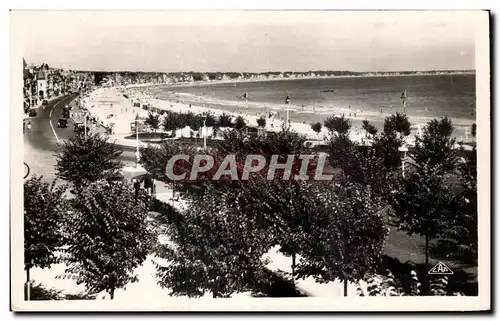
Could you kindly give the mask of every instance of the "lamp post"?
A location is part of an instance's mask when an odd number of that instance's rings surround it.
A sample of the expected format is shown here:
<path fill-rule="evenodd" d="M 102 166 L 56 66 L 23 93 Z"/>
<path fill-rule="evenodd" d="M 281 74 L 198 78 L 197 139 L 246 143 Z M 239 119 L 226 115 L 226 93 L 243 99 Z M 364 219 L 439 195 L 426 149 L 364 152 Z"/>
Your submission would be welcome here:
<path fill-rule="evenodd" d="M 403 152 L 402 165 L 402 173 L 403 179 L 405 176 L 405 166 L 406 154 L 408 150 L 408 148 L 404 145 L 397 149 L 402 152 Z"/>
<path fill-rule="evenodd" d="M 207 133 L 206 122 L 207 114 L 203 120 L 203 142 L 204 150 L 206 150 L 206 139 Z"/>
<path fill-rule="evenodd" d="M 286 121 L 285 128 L 287 128 L 287 130 L 290 126 L 289 113 L 289 109 L 290 99 L 288 95 L 285 99 L 286 109 Z"/>
<path fill-rule="evenodd" d="M 137 117 L 135 121 L 136 125 L 136 159 L 136 168 L 140 167 L 139 166 L 140 157 L 139 146 L 139 139 L 138 132 L 139 134 L 138 127 L 138 121 Z"/>
<path fill-rule="evenodd" d="M 84 134 L 86 138 L 87 135 L 87 112 L 84 112 Z"/>

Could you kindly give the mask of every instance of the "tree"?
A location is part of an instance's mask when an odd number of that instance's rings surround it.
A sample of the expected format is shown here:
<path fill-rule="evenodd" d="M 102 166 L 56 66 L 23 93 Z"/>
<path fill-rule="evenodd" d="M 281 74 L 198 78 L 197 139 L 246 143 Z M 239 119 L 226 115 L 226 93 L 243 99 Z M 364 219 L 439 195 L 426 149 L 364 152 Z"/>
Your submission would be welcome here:
<path fill-rule="evenodd" d="M 232 124 L 231 118 L 230 116 L 224 113 L 223 114 L 219 116 L 218 123 L 218 127 L 222 128 L 226 128 L 229 127 L 229 128 L 233 127 L 233 122 Z"/>
<path fill-rule="evenodd" d="M 114 176 L 123 165 L 117 158 L 122 154 L 114 143 L 109 143 L 107 138 L 98 134 L 91 134 L 87 136 L 76 135 L 64 142 L 62 148 L 56 152 L 56 176 L 73 184 L 77 189 L 88 183 Z"/>
<path fill-rule="evenodd" d="M 62 244 L 63 233 L 61 227 L 65 212 L 69 210 L 69 206 L 63 195 L 67 189 L 65 185 L 56 186 L 56 181 L 49 183 L 42 181 L 42 177 L 34 176 L 24 183 L 24 265 L 26 272 L 27 284 L 30 285 L 30 269 L 35 267 L 46 268 L 57 262 L 57 258 L 55 252 Z M 28 300 L 31 298 L 27 295 Z"/>
<path fill-rule="evenodd" d="M 311 124 L 311 129 L 315 132 L 318 136 L 319 134 L 320 133 L 322 128 L 322 124 L 320 122 L 316 122 L 318 123 Z"/>
<path fill-rule="evenodd" d="M 141 157 L 140 162 L 143 167 L 150 173 L 152 174 L 154 178 L 165 182 L 169 181 L 166 175 L 166 167 L 169 160 L 175 155 L 181 154 L 185 153 L 185 148 L 176 141 L 169 140 L 167 141 L 162 141 L 158 146 L 158 144 L 154 146 L 150 145 L 146 147 L 142 147 L 140 150 Z"/>
<path fill-rule="evenodd" d="M 415 151 L 411 157 L 418 164 L 423 164 L 427 163 L 429 167 L 440 168 L 445 174 L 454 171 L 457 167 L 460 155 L 455 146 L 457 140 L 451 136 L 454 129 L 451 120 L 446 117 L 440 120 L 434 119 L 427 124 L 423 131 L 422 137 L 416 137 Z"/>
<path fill-rule="evenodd" d="M 72 227 L 68 247 L 65 251 L 67 263 L 69 267 L 66 272 L 76 276 L 78 284 L 83 283 L 90 294 L 98 293 L 102 291 L 108 292 L 113 300 L 115 290 L 124 287 L 130 282 L 138 281 L 137 276 L 133 274 L 134 270 L 143 263 L 154 244 L 154 236 L 148 228 L 146 220 L 148 210 L 146 202 L 142 195 L 136 198 L 131 187 L 125 182 L 111 185 L 103 182 L 95 182 L 82 189 L 74 202 L 74 212 L 67 219 L 68 225 Z"/>
<path fill-rule="evenodd" d="M 329 161 L 331 165 L 335 168 L 340 168 L 341 170 L 343 180 L 354 179 L 359 174 L 360 168 L 359 158 L 357 152 L 358 147 L 357 143 L 351 140 L 348 136 L 344 134 L 340 134 L 340 135 L 332 137 L 329 142 Z"/>
<path fill-rule="evenodd" d="M 473 125 L 472 123 L 471 130 L 471 134 L 475 139 L 476 135 L 476 127 L 477 127 L 475 123 Z"/>
<path fill-rule="evenodd" d="M 344 284 L 344 296 L 347 296 L 347 287 L 348 281 L 357 282 L 367 274 L 376 270 L 381 262 L 381 257 L 388 231 L 384 224 L 381 212 L 381 204 L 375 202 L 369 197 L 365 186 L 348 182 L 344 184 L 319 185 L 318 195 L 310 204 L 311 209 L 310 225 L 303 227 L 308 237 L 304 239 L 307 244 L 302 247 L 301 258 L 298 265 L 297 272 L 299 277 L 314 276 L 318 282 L 327 282 L 341 279 Z"/>
<path fill-rule="evenodd" d="M 172 131 L 173 135 L 177 129 L 180 128 L 178 114 L 174 113 L 169 111 L 164 119 L 162 124 L 163 128 L 167 131 Z"/>
<path fill-rule="evenodd" d="M 438 241 L 439 246 L 445 249 L 448 253 L 465 261 L 468 263 L 477 264 L 478 247 L 477 243 L 478 239 L 477 187 L 476 153 L 472 152 L 468 160 L 464 160 L 458 167 L 457 175 L 459 180 L 459 190 L 456 196 L 451 218 L 449 216 L 449 227 L 444 234 L 447 239 Z"/>
<path fill-rule="evenodd" d="M 454 208 L 456 198 L 449 183 L 450 176 L 457 168 L 460 154 L 454 149 L 455 139 L 451 137 L 453 127 L 450 120 L 445 118 L 430 121 L 424 129 L 422 137 L 416 137 L 415 151 L 409 156 L 413 161 L 412 167 L 413 171 L 407 176 L 401 180 L 400 188 L 395 194 L 392 207 L 400 221 L 400 229 L 405 231 L 410 235 L 415 233 L 425 237 L 425 263 L 428 267 L 430 241 L 443 235 L 450 228 L 450 218 L 454 216 Z M 425 281 L 424 292 L 428 293 L 428 285 Z"/>
<path fill-rule="evenodd" d="M 195 131 L 195 132 L 200 130 L 200 129 L 203 125 L 203 117 L 199 115 L 190 114 L 191 117 L 190 117 L 188 121 L 188 125 L 191 129 L 191 130 Z"/>
<path fill-rule="evenodd" d="M 377 128 L 370 124 L 368 120 L 363 120 L 362 125 L 363 130 L 365 130 L 367 134 L 374 135 L 378 132 Z"/>
<path fill-rule="evenodd" d="M 351 127 L 351 123 L 349 119 L 345 119 L 344 116 L 339 117 L 333 116 L 335 117 L 329 117 L 324 121 L 324 125 L 331 133 L 335 132 L 339 134 L 340 135 L 348 135 Z"/>
<path fill-rule="evenodd" d="M 147 117 L 145 120 L 145 124 L 151 127 L 154 131 L 156 134 L 156 132 L 160 127 L 160 115 L 149 112 Z"/>
<path fill-rule="evenodd" d="M 392 207 L 396 215 L 399 219 L 399 229 L 405 231 L 410 235 L 417 234 L 425 237 L 425 264 L 429 269 L 429 245 L 430 241 L 442 235 L 449 227 L 449 218 L 452 214 L 452 208 L 454 201 L 454 195 L 450 190 L 449 185 L 445 183 L 444 178 L 439 169 L 433 168 L 426 165 L 417 167 L 416 171 L 411 172 L 402 179 L 401 186 L 395 193 Z M 427 289 L 427 284 L 424 284 L 424 289 Z"/>
<path fill-rule="evenodd" d="M 191 297 L 199 297 L 208 292 L 215 298 L 222 297 L 227 297 L 236 292 L 246 291 L 255 288 L 256 283 L 262 278 L 265 264 L 260 258 L 269 250 L 266 234 L 262 233 L 254 227 L 260 223 L 257 208 L 261 205 L 253 202 L 246 202 L 244 197 L 233 194 L 229 195 L 222 191 L 210 189 L 198 198 L 192 198 L 184 216 L 185 224 L 188 228 L 178 229 L 172 232 L 173 243 L 179 246 L 173 246 L 166 244 L 160 246 L 157 256 L 168 261 L 168 265 L 156 264 L 158 283 L 163 287 L 171 289 L 171 295 L 187 295 Z"/>
<path fill-rule="evenodd" d="M 205 119 L 205 126 L 210 127 L 215 127 L 217 124 L 217 120 L 215 116 L 212 113 L 208 112 L 203 115 Z"/>
<path fill-rule="evenodd" d="M 411 132 L 411 124 L 408 119 L 406 115 L 407 114 L 401 114 L 398 112 L 396 112 L 396 115 L 392 115 L 386 118 L 384 124 L 384 132 L 394 132 L 394 131 L 398 133 L 402 136 L 409 136 Z"/>
<path fill-rule="evenodd" d="M 402 159 L 401 158 L 401 154 L 399 150 L 403 145 L 403 141 L 395 131 L 385 131 L 378 135 L 373 138 L 372 147 L 375 152 L 377 157 L 381 159 L 384 166 L 387 172 L 394 172 L 398 171 L 401 166 Z"/>
<path fill-rule="evenodd" d="M 257 123 L 258 127 L 263 128 L 267 127 L 266 126 L 266 120 L 265 118 L 261 116 L 261 117 L 257 119 Z"/>
<path fill-rule="evenodd" d="M 247 127 L 245 119 L 241 116 L 237 116 L 235 120 L 234 127 L 237 131 L 241 131 Z"/>

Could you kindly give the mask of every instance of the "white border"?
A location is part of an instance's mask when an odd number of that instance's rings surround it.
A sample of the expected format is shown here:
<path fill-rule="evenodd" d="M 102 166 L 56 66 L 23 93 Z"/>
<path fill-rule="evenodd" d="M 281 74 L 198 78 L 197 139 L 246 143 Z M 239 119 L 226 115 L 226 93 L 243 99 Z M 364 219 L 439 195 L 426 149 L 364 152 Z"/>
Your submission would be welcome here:
<path fill-rule="evenodd" d="M 488 12 L 469 13 L 477 19 L 476 58 L 477 92 L 478 154 L 479 164 L 478 179 L 480 200 L 479 215 L 480 230 L 479 237 L 479 297 L 393 297 L 389 298 L 379 297 L 370 298 L 362 297 L 355 297 L 328 299 L 315 298 L 297 299 L 222 299 L 216 300 L 206 299 L 173 299 L 168 302 L 143 302 L 140 296 L 133 302 L 122 303 L 111 301 L 81 301 L 25 302 L 22 297 L 23 291 L 24 273 L 14 272 L 11 277 L 12 287 L 12 308 L 16 310 L 47 311 L 71 311 L 75 310 L 88 311 L 134 311 L 138 310 L 149 311 L 182 311 L 191 310 L 214 311 L 284 311 L 397 311 L 420 310 L 434 311 L 449 310 L 467 310 L 490 309 L 490 204 L 487 198 L 490 194 L 490 140 L 489 65 Z M 22 171 L 21 160 L 23 156 L 22 149 L 16 148 L 22 144 L 21 117 L 21 108 L 15 108 L 22 100 L 22 79 L 21 75 L 22 57 L 21 39 L 15 35 L 25 26 L 22 20 L 11 20 L 10 48 L 10 83 L 11 93 L 10 104 L 6 105 L 11 107 L 10 119 L 11 185 L 11 271 L 23 271 L 23 236 L 22 207 L 22 182 L 19 178 Z M 65 7 L 73 4 L 67 3 Z"/>

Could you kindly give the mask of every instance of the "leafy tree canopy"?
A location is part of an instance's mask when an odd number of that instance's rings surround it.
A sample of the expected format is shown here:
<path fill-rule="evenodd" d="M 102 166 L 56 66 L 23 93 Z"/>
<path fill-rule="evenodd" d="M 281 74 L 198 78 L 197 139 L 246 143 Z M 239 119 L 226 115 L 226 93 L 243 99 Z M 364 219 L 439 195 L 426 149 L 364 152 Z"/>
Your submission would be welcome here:
<path fill-rule="evenodd" d="M 56 176 L 66 181 L 71 183 L 78 188 L 88 183 L 94 182 L 114 176 L 123 165 L 117 158 L 122 154 L 114 143 L 110 143 L 107 138 L 98 134 L 91 134 L 87 136 L 81 135 L 75 135 L 63 143 L 62 148 L 56 152 Z"/>

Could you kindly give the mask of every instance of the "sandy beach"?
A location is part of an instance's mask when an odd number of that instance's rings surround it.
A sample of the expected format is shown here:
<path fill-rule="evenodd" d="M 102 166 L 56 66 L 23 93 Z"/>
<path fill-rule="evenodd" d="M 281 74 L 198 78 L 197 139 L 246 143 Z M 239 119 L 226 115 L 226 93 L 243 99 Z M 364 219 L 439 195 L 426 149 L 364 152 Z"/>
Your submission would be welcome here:
<path fill-rule="evenodd" d="M 130 127 L 130 123 L 134 121 L 138 114 L 141 118 L 146 118 L 149 112 L 141 107 L 147 105 L 158 109 L 181 113 L 191 112 L 195 114 L 209 112 L 217 116 L 224 113 L 234 117 L 241 116 L 245 119 L 248 126 L 257 127 L 257 119 L 261 117 L 266 117 L 266 124 L 265 129 L 268 131 L 279 131 L 285 122 L 286 116 L 282 112 L 279 117 L 275 114 L 271 117 L 263 111 L 257 115 L 253 115 L 245 112 L 230 112 L 221 109 L 205 107 L 169 100 L 157 99 L 148 91 L 148 87 L 144 86 L 136 86 L 132 87 L 116 87 L 100 88 L 91 93 L 88 97 L 83 100 L 84 105 L 90 112 L 95 117 L 106 126 L 112 125 L 113 129 L 113 135 L 118 141 L 122 137 L 132 134 Z M 290 129 L 304 135 L 309 139 L 316 142 L 323 141 L 329 137 L 328 131 L 324 126 L 320 133 L 313 132 L 309 123 L 290 122 Z M 366 133 L 358 125 L 351 130 L 351 139 L 360 143 L 366 139 Z M 189 127 L 177 130 L 176 137 L 189 137 L 190 133 Z M 210 127 L 205 130 L 199 131 L 201 136 L 205 135 L 210 136 L 212 132 Z M 410 136 L 407 142 L 408 146 L 412 144 L 414 138 Z M 134 103 L 140 103 L 141 109 L 132 107 Z M 244 101 L 241 106 L 245 106 Z"/>

